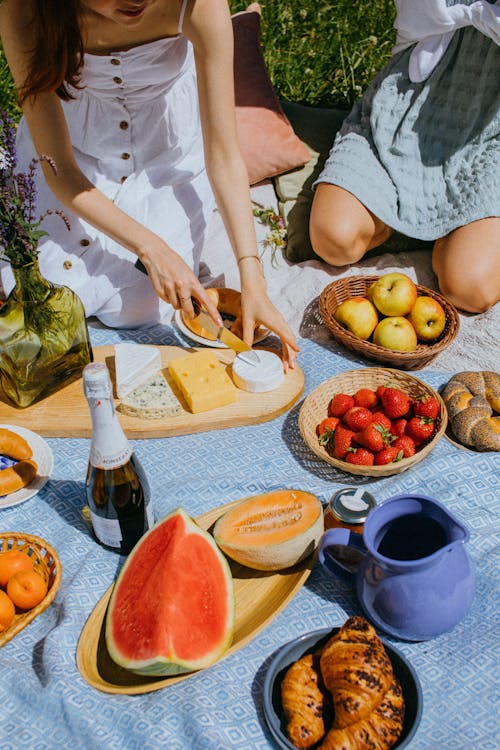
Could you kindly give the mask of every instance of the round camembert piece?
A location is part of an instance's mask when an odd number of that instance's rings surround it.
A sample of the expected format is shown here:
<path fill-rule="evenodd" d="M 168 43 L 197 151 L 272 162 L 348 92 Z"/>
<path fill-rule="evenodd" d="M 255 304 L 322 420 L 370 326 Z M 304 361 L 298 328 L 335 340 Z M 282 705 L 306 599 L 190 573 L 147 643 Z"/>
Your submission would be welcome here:
<path fill-rule="evenodd" d="M 259 363 L 254 365 L 237 355 L 232 364 L 232 374 L 233 380 L 236 386 L 243 390 L 255 393 L 259 393 L 269 391 L 278 388 L 281 384 L 284 377 L 283 364 L 279 356 L 272 352 L 265 350 L 254 350 L 259 358 Z"/>

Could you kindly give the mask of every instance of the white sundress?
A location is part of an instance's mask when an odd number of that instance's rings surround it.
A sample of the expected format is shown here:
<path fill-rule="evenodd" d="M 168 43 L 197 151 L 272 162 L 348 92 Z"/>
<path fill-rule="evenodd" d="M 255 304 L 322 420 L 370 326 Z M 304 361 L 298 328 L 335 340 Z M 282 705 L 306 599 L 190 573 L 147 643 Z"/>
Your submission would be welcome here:
<path fill-rule="evenodd" d="M 83 172 L 92 183 L 125 212 L 159 235 L 197 272 L 202 249 L 214 200 L 205 169 L 193 50 L 189 41 L 181 34 L 124 51 L 102 56 L 86 54 L 82 78 L 83 89 L 73 92 L 76 98 L 63 104 L 76 158 Z M 47 209 L 62 208 L 72 225 L 69 232 L 59 217 L 50 215 L 41 225 L 49 234 L 40 241 L 40 268 L 44 276 L 53 282 L 71 287 L 81 298 L 88 317 L 94 315 L 106 325 L 114 327 L 134 327 L 156 323 L 173 309 L 158 298 L 147 276 L 134 267 L 138 257 L 62 207 L 46 184 L 41 170 L 37 170 L 38 189 L 37 210 L 41 214 Z M 36 156 L 27 125 L 22 118 L 18 131 L 17 144 L 20 171 L 26 171 L 32 157 Z M 8 294 L 15 282 L 9 264 L 0 263 L 0 273 L 4 291 Z"/>

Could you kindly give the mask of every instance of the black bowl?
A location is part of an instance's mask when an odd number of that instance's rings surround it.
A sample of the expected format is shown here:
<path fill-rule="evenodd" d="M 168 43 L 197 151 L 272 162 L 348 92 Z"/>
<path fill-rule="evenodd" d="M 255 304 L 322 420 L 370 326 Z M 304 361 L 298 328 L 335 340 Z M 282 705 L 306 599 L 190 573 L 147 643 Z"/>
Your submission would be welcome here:
<path fill-rule="evenodd" d="M 274 655 L 265 675 L 263 698 L 264 715 L 271 733 L 278 746 L 283 750 L 297 750 L 286 736 L 284 716 L 281 703 L 281 683 L 289 666 L 307 653 L 314 651 L 325 643 L 339 628 L 326 628 L 303 635 L 281 647 Z M 407 747 L 414 736 L 421 719 L 423 703 L 422 689 L 416 672 L 403 654 L 381 638 L 392 664 L 394 673 L 401 685 L 405 703 L 405 715 L 402 733 L 391 750 L 401 750 Z"/>

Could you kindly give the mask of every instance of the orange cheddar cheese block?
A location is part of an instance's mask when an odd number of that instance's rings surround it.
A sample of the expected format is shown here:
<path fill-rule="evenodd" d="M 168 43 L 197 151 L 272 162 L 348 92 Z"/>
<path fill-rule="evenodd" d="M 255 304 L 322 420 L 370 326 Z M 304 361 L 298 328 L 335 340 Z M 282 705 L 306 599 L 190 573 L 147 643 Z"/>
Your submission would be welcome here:
<path fill-rule="evenodd" d="M 191 412 L 196 413 L 210 410 L 233 403 L 237 400 L 237 390 L 225 368 L 220 362 L 214 352 L 207 350 L 197 352 L 171 360 L 168 365 L 170 374 L 174 383 L 180 390 Z"/>

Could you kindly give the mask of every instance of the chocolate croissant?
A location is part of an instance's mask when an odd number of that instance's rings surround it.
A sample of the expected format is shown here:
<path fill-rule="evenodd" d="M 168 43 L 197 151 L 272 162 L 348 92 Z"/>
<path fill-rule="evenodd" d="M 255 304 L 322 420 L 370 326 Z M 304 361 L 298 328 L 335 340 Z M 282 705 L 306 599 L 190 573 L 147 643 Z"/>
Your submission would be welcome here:
<path fill-rule="evenodd" d="M 363 617 L 351 617 L 327 643 L 321 652 L 320 667 L 325 686 L 332 695 L 335 714 L 335 728 L 341 728 L 355 723 L 365 718 L 380 705 L 393 680 L 392 666 L 383 645 L 372 626 Z"/>
<path fill-rule="evenodd" d="M 323 738 L 325 734 L 324 712 L 325 708 L 325 697 L 319 685 L 320 678 L 318 658 L 309 653 L 297 661 L 287 670 L 281 686 L 281 701 L 287 724 L 286 729 L 287 735 L 297 749 L 310 748 Z"/>
<path fill-rule="evenodd" d="M 368 750 L 389 750 L 397 741 L 402 731 L 404 715 L 404 703 L 402 689 L 395 678 L 378 707 L 373 710 L 367 717 L 346 727 L 339 728 L 335 725 L 328 732 L 318 750 Z"/>

